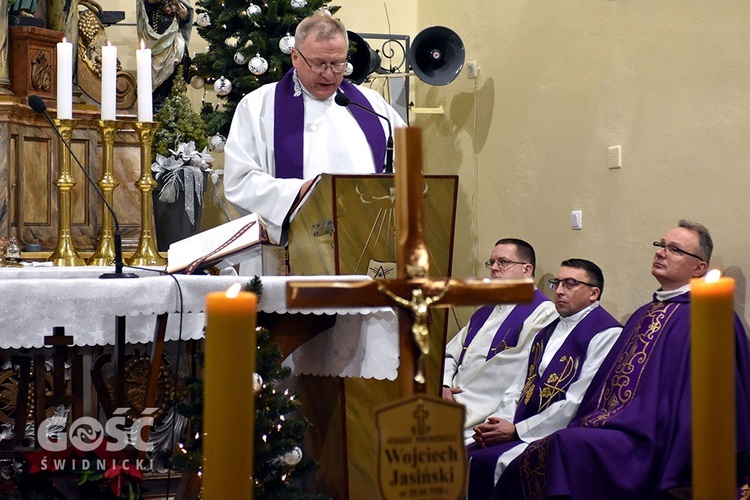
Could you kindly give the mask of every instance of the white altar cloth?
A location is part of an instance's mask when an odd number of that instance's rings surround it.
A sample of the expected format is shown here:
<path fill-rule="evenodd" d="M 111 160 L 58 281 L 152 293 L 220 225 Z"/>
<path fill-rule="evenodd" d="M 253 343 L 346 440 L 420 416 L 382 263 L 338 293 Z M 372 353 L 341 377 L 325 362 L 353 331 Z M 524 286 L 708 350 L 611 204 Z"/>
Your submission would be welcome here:
<path fill-rule="evenodd" d="M 75 344 L 82 346 L 114 344 L 115 316 L 126 316 L 126 342 L 131 343 L 145 343 L 153 339 L 157 314 L 169 313 L 166 340 L 202 338 L 205 324 L 205 297 L 209 292 L 225 290 L 238 281 L 244 285 L 250 278 L 245 276 L 163 275 L 157 271 L 137 270 L 138 279 L 99 279 L 100 274 L 114 270 L 108 267 L 28 267 L 24 268 L 0 268 L 0 349 L 43 347 L 44 335 L 51 335 L 54 326 L 63 326 L 66 334 L 73 336 Z M 362 276 L 270 277 L 265 275 L 262 279 L 264 293 L 259 305 L 260 311 L 293 314 L 323 314 L 338 315 L 335 327 L 317 336 L 295 351 L 287 360 L 296 374 L 360 377 L 394 380 L 397 376 L 398 358 L 398 328 L 396 316 L 391 308 L 329 309 L 290 309 L 286 307 L 286 282 L 294 280 L 369 279 Z M 182 311 L 182 332 L 180 336 L 180 311 Z"/>

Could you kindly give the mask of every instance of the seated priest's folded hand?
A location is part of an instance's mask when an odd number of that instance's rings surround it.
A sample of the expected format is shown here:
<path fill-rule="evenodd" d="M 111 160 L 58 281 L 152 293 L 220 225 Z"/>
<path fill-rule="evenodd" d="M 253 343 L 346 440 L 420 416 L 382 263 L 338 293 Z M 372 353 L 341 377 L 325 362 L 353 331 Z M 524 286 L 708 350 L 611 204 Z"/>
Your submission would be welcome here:
<path fill-rule="evenodd" d="M 492 446 L 513 440 L 518 439 L 515 426 L 510 422 L 504 419 L 496 417 L 489 417 L 487 421 L 474 427 L 475 432 L 474 439 L 477 443 L 484 447 Z"/>

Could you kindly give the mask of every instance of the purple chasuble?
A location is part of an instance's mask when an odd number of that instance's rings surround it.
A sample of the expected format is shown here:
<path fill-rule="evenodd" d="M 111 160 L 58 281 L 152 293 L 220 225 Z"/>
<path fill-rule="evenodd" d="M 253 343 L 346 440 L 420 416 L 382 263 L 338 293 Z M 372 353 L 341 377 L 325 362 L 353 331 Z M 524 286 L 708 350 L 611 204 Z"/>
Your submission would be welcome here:
<path fill-rule="evenodd" d="M 532 302 L 528 304 L 516 305 L 496 331 L 487 354 L 486 360 L 490 359 L 500 352 L 516 346 L 525 320 L 535 311 L 538 306 L 549 299 L 540 290 L 535 290 Z M 472 315 L 465 340 L 457 363 L 460 368 L 466 351 L 473 340 L 488 318 L 495 306 L 483 306 Z"/>
<path fill-rule="evenodd" d="M 602 307 L 597 307 L 592 310 L 576 325 L 556 352 L 554 357 L 540 376 L 538 370 L 547 342 L 559 323 L 559 319 L 542 329 L 535 337 L 529 355 L 527 378 L 512 422 L 517 423 L 541 412 L 556 402 L 565 399 L 568 387 L 579 378 L 581 365 L 585 359 L 590 341 L 598 334 L 605 330 L 622 325 Z M 507 442 L 485 448 L 481 448 L 472 443 L 467 450 L 471 459 L 469 487 L 469 500 L 489 498 L 494 484 L 495 469 L 499 457 L 508 450 L 522 443 L 521 439 Z"/>
<path fill-rule="evenodd" d="M 559 496 L 585 500 L 612 499 L 655 499 L 671 488 L 690 485 L 691 459 L 690 330 L 690 302 L 687 293 L 663 302 L 654 302 L 644 305 L 633 314 L 589 387 L 576 416 L 567 428 L 531 444 L 503 473 L 493 493 L 493 498 L 538 499 Z M 744 452 L 750 450 L 750 365 L 746 335 L 739 318 L 735 315 L 735 355 L 737 431 L 737 451 Z"/>
<path fill-rule="evenodd" d="M 294 90 L 293 68 L 278 82 L 275 89 L 274 112 L 274 140 L 275 178 L 303 178 L 304 162 L 303 146 L 304 130 L 304 102 L 303 93 L 295 97 Z M 379 118 L 355 106 L 349 106 L 349 109 L 365 135 L 369 144 L 377 173 L 382 173 L 386 150 L 386 138 Z M 372 110 L 372 106 L 356 86 L 344 80 L 339 88 L 353 102 Z"/>

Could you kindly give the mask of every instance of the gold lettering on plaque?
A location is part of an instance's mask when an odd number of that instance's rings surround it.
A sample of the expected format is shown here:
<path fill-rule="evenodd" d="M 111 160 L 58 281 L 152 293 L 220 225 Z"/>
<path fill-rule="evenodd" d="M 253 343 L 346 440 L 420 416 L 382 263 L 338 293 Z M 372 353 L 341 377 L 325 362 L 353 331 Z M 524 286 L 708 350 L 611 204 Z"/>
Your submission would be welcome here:
<path fill-rule="evenodd" d="M 376 410 L 376 423 L 378 431 L 378 480 L 382 497 L 388 499 L 460 499 L 464 497 L 466 488 L 467 456 L 462 432 L 464 415 L 463 406 L 429 395 L 419 395 L 384 406 Z"/>

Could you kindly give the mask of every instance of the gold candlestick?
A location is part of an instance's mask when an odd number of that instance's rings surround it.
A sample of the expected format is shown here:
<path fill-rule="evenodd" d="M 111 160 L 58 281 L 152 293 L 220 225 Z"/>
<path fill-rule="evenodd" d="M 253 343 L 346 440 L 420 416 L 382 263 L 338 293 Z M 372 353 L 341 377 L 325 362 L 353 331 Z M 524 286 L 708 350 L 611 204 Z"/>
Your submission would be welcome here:
<path fill-rule="evenodd" d="M 56 248 L 48 260 L 53 262 L 54 266 L 85 266 L 86 264 L 75 249 L 71 233 L 71 189 L 76 185 L 76 181 L 71 175 L 71 153 L 66 146 L 66 141 L 69 145 L 73 130 L 77 124 L 77 120 L 69 119 L 55 119 L 55 124 L 58 128 L 62 137 L 59 141 L 58 155 L 59 159 L 59 177 L 54 181 L 59 191 L 59 204 L 58 208 L 59 220 L 58 240 Z"/>
<path fill-rule="evenodd" d="M 154 233 L 152 229 L 153 219 L 153 205 L 152 192 L 157 187 L 157 183 L 153 178 L 151 172 L 151 152 L 153 136 L 160 123 L 156 122 L 135 122 L 134 127 L 138 135 L 141 147 L 141 175 L 136 185 L 141 192 L 141 230 L 138 248 L 128 262 L 130 265 L 137 266 L 149 265 L 156 266 L 166 265 L 166 260 L 158 252 Z"/>
<path fill-rule="evenodd" d="M 118 120 L 98 120 L 97 125 L 100 130 L 103 141 L 103 161 L 102 176 L 98 183 L 104 198 L 111 208 L 113 206 L 113 191 L 119 184 L 113 175 L 114 153 L 114 140 L 119 124 Z M 114 264 L 115 256 L 113 222 L 112 216 L 105 203 L 102 212 L 102 228 L 97 249 L 88 261 L 88 265 L 103 266 L 110 266 Z"/>

